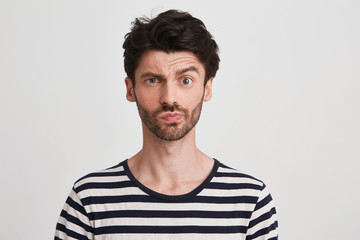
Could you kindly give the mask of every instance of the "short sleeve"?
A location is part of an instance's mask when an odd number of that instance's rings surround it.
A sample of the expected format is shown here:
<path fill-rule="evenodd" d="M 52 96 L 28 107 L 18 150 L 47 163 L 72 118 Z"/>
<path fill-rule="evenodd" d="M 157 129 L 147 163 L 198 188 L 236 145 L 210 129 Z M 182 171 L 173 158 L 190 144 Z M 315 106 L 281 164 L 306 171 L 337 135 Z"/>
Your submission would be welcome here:
<path fill-rule="evenodd" d="M 81 201 L 76 192 L 72 189 L 61 212 L 56 228 L 54 240 L 59 240 L 82 239 L 87 240 L 94 239 L 93 235 L 93 228 L 91 225 L 89 218 Z"/>
<path fill-rule="evenodd" d="M 274 206 L 273 200 L 265 185 L 261 192 L 253 212 L 251 216 L 248 228 L 246 240 L 278 240 L 278 233 L 277 229 L 278 227 L 278 223 L 276 214 L 276 210 Z"/>

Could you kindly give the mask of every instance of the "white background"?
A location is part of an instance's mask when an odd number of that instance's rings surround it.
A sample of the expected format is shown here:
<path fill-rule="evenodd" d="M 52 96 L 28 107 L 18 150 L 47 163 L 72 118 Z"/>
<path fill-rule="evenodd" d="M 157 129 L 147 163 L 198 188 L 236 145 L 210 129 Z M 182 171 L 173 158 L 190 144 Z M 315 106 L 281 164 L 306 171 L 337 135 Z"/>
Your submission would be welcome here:
<path fill-rule="evenodd" d="M 220 46 L 221 66 L 214 83 L 213 99 L 205 104 L 197 132 L 198 146 L 206 153 L 233 167 L 264 180 L 271 190 L 278 211 L 281 239 L 301 240 L 306 239 L 358 239 L 360 208 L 359 175 L 360 145 L 360 32 L 360 4 L 358 0 L 336 1 L 267 1 L 187 1 L 97 1 L 54 1 L 0 0 L 0 136 L 1 182 L 0 216 L 1 239 L 52 239 L 57 219 L 74 181 L 87 173 L 112 166 L 136 153 L 141 147 L 141 133 L 140 122 L 135 105 L 126 101 L 124 79 L 122 42 L 134 18 L 144 15 L 153 16 L 170 8 L 185 10 L 203 20 Z"/>

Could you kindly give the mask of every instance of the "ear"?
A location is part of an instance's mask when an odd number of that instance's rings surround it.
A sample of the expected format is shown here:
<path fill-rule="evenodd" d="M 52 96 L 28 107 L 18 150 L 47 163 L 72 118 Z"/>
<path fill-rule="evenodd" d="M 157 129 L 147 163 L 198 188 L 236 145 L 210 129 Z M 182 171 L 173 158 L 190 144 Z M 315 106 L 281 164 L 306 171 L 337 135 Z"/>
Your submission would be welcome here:
<path fill-rule="evenodd" d="M 129 102 L 135 102 L 135 96 L 134 89 L 132 81 L 129 77 L 126 77 L 125 79 L 126 89 L 127 89 L 126 93 L 126 97 Z"/>
<path fill-rule="evenodd" d="M 212 87 L 213 79 L 215 78 L 211 77 L 213 78 L 210 78 L 207 82 L 205 86 L 205 89 L 203 101 L 205 102 L 210 101 L 210 100 L 212 97 Z"/>

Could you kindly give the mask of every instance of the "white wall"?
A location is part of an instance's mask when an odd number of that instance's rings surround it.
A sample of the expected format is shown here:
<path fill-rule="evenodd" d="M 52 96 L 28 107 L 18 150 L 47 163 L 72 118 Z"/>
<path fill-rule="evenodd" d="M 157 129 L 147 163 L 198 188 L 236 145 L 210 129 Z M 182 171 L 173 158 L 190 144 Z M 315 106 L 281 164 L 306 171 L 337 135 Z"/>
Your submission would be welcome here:
<path fill-rule="evenodd" d="M 71 0 L 54 1 L 0 0 L 0 136 L 1 182 L 0 219 L 1 239 L 52 239 L 59 213 L 74 181 L 85 174 L 114 165 L 137 152 L 141 146 L 140 122 L 135 105 L 126 101 L 122 55 L 123 38 L 135 17 L 159 13 L 170 8 L 186 10 L 203 20 L 213 34 L 221 49 L 221 66 L 214 84 L 214 95 L 212 101 L 206 103 L 198 127 L 198 145 L 203 151 L 227 164 L 251 174 L 265 181 L 272 191 L 278 210 L 281 239 L 301 240 L 306 239 L 356 239 L 359 229 L 360 135 L 360 66 L 359 0 L 327 1 L 323 0 L 301 1 L 226 1 L 180 1 L 105 1 Z"/>

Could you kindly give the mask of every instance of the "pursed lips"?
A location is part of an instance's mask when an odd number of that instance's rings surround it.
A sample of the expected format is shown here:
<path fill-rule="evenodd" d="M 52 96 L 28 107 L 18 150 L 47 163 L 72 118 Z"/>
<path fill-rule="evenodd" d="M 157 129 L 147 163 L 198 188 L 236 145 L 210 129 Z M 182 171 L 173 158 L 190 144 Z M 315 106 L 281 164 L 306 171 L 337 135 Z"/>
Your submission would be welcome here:
<path fill-rule="evenodd" d="M 173 112 L 171 113 L 164 113 L 160 115 L 160 118 L 166 121 L 166 122 L 170 122 L 172 123 L 180 121 L 182 119 L 183 115 L 179 113 Z"/>

